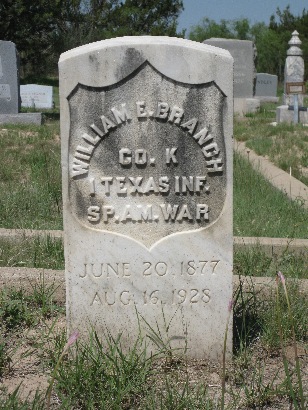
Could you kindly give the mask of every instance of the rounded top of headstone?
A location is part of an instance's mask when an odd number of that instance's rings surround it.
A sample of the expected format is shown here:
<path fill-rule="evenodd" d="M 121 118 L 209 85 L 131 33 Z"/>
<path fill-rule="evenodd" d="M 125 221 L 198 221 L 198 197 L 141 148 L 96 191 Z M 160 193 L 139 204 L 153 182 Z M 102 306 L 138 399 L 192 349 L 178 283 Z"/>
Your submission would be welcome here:
<path fill-rule="evenodd" d="M 288 49 L 287 54 L 289 56 L 295 56 L 302 55 L 303 53 L 299 46 L 302 44 L 302 43 L 298 36 L 299 36 L 299 33 L 295 30 L 292 34 L 292 36 L 289 42 L 288 43 L 291 47 Z"/>

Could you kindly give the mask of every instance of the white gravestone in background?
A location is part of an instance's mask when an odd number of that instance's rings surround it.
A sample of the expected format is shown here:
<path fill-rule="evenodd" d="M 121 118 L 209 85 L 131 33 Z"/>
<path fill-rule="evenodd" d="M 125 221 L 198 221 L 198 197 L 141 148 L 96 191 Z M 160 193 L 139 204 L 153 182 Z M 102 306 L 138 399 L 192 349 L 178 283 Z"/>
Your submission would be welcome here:
<path fill-rule="evenodd" d="M 140 329 L 145 335 L 149 330 L 148 325 L 161 331 L 164 341 L 170 338 L 172 347 L 187 348 L 189 357 L 221 359 L 228 312 L 228 303 L 232 296 L 232 175 L 233 59 L 227 51 L 181 39 L 162 37 L 126 37 L 89 44 L 62 54 L 59 64 L 60 76 L 61 128 L 68 330 L 77 328 L 85 334 L 92 326 L 101 335 L 108 331 L 116 338 L 120 333 L 123 349 L 133 346 Z M 232 348 L 232 326 L 230 326 L 227 349 L 230 355 Z M 164 320 L 170 325 L 167 335 Z"/>
<path fill-rule="evenodd" d="M 53 86 L 46 86 L 34 84 L 29 84 L 20 86 L 21 107 L 31 107 L 49 109 L 53 107 Z"/>

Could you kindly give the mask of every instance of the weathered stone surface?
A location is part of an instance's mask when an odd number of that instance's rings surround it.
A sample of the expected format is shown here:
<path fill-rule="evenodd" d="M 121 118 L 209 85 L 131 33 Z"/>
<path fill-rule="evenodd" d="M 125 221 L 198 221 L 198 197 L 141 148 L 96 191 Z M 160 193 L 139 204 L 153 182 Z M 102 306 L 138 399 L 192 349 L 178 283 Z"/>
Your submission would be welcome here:
<path fill-rule="evenodd" d="M 256 87 L 255 96 L 260 97 L 276 97 L 277 95 L 277 91 L 278 77 L 275 75 L 273 75 L 265 73 L 257 73 L 256 82 Z"/>
<path fill-rule="evenodd" d="M 60 84 L 62 159 L 68 326 L 70 331 L 76 327 L 85 333 L 91 324 L 101 335 L 107 328 L 115 337 L 121 333 L 123 347 L 129 349 L 141 329 L 143 334 L 150 331 L 149 326 L 162 332 L 162 338 L 173 346 L 184 348 L 187 344 L 189 357 L 222 358 L 223 342 L 228 312 L 228 302 L 232 296 L 232 100 L 232 58 L 226 51 L 186 40 L 163 37 L 126 37 L 91 44 L 64 53 L 59 61 Z M 230 329 L 228 341 L 228 353 L 232 345 Z"/>
<path fill-rule="evenodd" d="M 21 107 L 31 107 L 48 109 L 53 107 L 53 86 L 46 86 L 34 84 L 29 84 L 20 86 Z"/>
<path fill-rule="evenodd" d="M 234 59 L 234 98 L 240 98 L 245 97 L 252 98 L 254 94 L 254 86 L 256 75 L 255 63 L 256 53 L 256 49 L 252 41 L 220 38 L 211 38 L 204 41 L 203 43 L 222 48 L 229 51 Z"/>
<path fill-rule="evenodd" d="M 19 71 L 18 57 L 15 44 L 9 41 L 0 41 L 0 114 L 14 114 L 19 112 L 20 103 L 19 92 Z"/>

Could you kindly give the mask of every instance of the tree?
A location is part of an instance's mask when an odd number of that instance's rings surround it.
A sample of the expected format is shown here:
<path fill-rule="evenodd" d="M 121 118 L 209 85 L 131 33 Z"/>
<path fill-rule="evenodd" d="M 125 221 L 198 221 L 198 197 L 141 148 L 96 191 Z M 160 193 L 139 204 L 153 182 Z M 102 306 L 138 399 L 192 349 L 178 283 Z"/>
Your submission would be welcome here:
<path fill-rule="evenodd" d="M 257 23 L 250 27 L 249 21 L 245 18 L 234 20 L 222 20 L 218 23 L 207 18 L 203 18 L 199 24 L 192 27 L 189 36 L 191 40 L 202 42 L 206 39 L 213 37 L 241 39 L 254 41 L 256 46 L 258 55 L 257 64 L 257 72 L 265 72 L 278 75 L 280 81 L 283 81 L 284 66 L 287 54 L 288 42 L 291 38 L 292 33 L 295 29 L 299 32 L 302 43 L 302 47 L 304 59 L 306 55 L 305 74 L 305 78 L 307 78 L 308 72 L 308 12 L 304 9 L 301 16 L 294 16 L 290 11 L 290 6 L 288 6 L 282 11 L 277 7 L 276 16 L 272 14 L 268 26 L 264 23 Z"/>
<path fill-rule="evenodd" d="M 183 0 L 127 0 L 123 2 L 118 0 L 1 0 L 0 5 L 0 39 L 13 41 L 16 45 L 21 57 L 22 65 L 26 73 L 43 74 L 46 70 L 55 69 L 60 54 L 74 47 L 95 41 L 125 35 L 140 35 L 144 34 L 178 36 L 176 31 L 177 19 L 183 8 Z"/>
<path fill-rule="evenodd" d="M 285 46 L 276 32 L 268 27 L 265 23 L 256 23 L 251 29 L 251 35 L 257 49 L 257 71 L 262 72 L 279 75 L 277 76 L 281 82 L 283 75 L 283 69 L 286 56 L 285 51 Z"/>
<path fill-rule="evenodd" d="M 183 4 L 182 0 L 165 0 L 161 1 L 145 0 L 126 0 L 116 12 L 118 16 L 115 20 L 118 24 L 116 30 L 116 35 L 161 35 L 176 36 L 182 34 L 177 34 L 176 28 L 177 26 L 177 20 L 181 11 L 183 10 Z"/>
<path fill-rule="evenodd" d="M 192 27 L 189 34 L 189 39 L 195 41 L 202 42 L 206 39 L 213 38 L 213 37 L 220 38 L 232 38 L 233 34 L 230 27 L 229 21 L 225 20 L 220 20 L 220 23 L 216 23 L 215 21 L 208 18 L 203 18 L 199 24 Z"/>
<path fill-rule="evenodd" d="M 188 37 L 192 40 L 202 42 L 206 39 L 213 38 L 211 37 L 221 38 L 248 39 L 251 37 L 250 30 L 250 25 L 249 20 L 245 18 L 241 19 L 231 20 L 220 20 L 220 23 L 217 23 L 213 20 L 207 18 L 203 18 L 200 24 L 193 26 Z"/>
<path fill-rule="evenodd" d="M 26 65 L 30 63 L 38 69 L 43 67 L 45 57 L 51 49 L 50 35 L 55 29 L 55 24 L 53 15 L 58 13 L 57 1 L 38 0 L 34 2 L 27 2 L 23 0 L 2 0 L 0 3 L 0 36 L 1 40 L 14 41 L 21 56 L 22 62 Z"/>
<path fill-rule="evenodd" d="M 243 40 L 247 40 L 251 39 L 251 32 L 250 23 L 248 19 L 246 18 L 241 18 L 243 19 L 238 19 L 233 21 L 233 27 L 236 37 L 237 38 Z"/>

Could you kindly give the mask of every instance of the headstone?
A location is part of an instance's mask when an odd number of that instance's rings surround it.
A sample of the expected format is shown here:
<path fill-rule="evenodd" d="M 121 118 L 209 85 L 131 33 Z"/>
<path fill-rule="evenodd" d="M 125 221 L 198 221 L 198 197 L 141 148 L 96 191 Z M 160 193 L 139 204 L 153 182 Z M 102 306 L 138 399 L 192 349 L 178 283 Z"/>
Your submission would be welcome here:
<path fill-rule="evenodd" d="M 290 47 L 287 52 L 287 56 L 285 65 L 284 76 L 284 105 L 294 105 L 294 95 L 288 94 L 287 85 L 291 83 L 304 83 L 304 60 L 302 56 L 303 53 L 300 47 L 302 43 L 299 37 L 299 33 L 295 30 L 292 34 L 292 38 L 288 43 Z M 298 102 L 300 106 L 303 106 L 303 94 L 298 96 Z"/>
<path fill-rule="evenodd" d="M 42 113 L 20 113 L 20 97 L 19 74 L 19 59 L 15 44 L 9 41 L 0 41 L 0 124 L 7 123 L 20 123 L 35 124 L 39 125 L 42 124 Z"/>
<path fill-rule="evenodd" d="M 254 86 L 256 75 L 255 63 L 256 55 L 256 49 L 253 42 L 248 40 L 227 39 L 221 38 L 211 38 L 204 41 L 203 43 L 222 48 L 229 51 L 234 59 L 234 98 L 241 98 L 246 97 L 251 99 L 254 95 Z"/>
<path fill-rule="evenodd" d="M 69 332 L 76 328 L 85 335 L 91 327 L 101 335 L 108 333 L 116 338 L 121 334 L 121 347 L 126 350 L 132 347 L 140 332 L 144 335 L 160 332 L 163 344 L 187 351 L 188 357 L 221 359 L 228 314 L 228 303 L 232 296 L 232 124 L 233 120 L 232 99 L 233 60 L 227 51 L 182 39 L 146 36 L 142 37 L 126 37 L 98 42 L 77 48 L 61 55 L 59 63 L 65 248 L 66 261 L 67 319 Z M 232 326 L 229 326 L 227 353 L 232 352 Z"/>
<path fill-rule="evenodd" d="M 278 100 L 277 96 L 277 92 L 278 78 L 276 75 L 273 75 L 265 73 L 257 73 L 256 81 L 256 85 L 255 96 L 259 97 L 262 99 L 260 100 L 268 101 L 272 101 L 276 102 Z"/>
<path fill-rule="evenodd" d="M 18 56 L 15 44 L 9 41 L 0 41 L 0 114 L 18 114 L 20 105 L 19 94 L 19 72 L 18 74 L 19 67 L 18 60 Z"/>
<path fill-rule="evenodd" d="M 53 86 L 46 86 L 34 84 L 29 84 L 20 86 L 21 107 L 32 107 L 39 108 L 48 109 L 53 107 Z"/>

